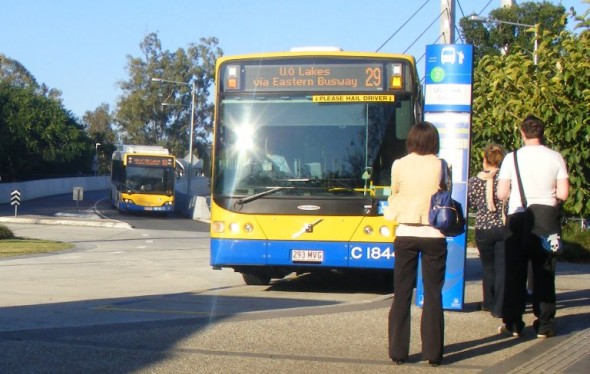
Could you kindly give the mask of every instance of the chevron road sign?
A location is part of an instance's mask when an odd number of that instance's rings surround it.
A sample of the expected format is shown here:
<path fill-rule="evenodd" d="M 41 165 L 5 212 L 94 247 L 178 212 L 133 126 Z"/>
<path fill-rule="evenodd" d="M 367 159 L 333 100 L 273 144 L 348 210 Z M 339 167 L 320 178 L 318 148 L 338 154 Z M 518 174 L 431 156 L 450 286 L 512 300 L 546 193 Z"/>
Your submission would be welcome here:
<path fill-rule="evenodd" d="M 20 205 L 20 201 L 21 195 L 19 190 L 13 190 L 11 193 L 11 205 Z"/>
<path fill-rule="evenodd" d="M 13 190 L 11 193 L 11 205 L 13 205 L 15 210 L 15 217 L 17 216 L 18 208 L 18 207 L 20 204 L 21 194 L 19 190 Z"/>

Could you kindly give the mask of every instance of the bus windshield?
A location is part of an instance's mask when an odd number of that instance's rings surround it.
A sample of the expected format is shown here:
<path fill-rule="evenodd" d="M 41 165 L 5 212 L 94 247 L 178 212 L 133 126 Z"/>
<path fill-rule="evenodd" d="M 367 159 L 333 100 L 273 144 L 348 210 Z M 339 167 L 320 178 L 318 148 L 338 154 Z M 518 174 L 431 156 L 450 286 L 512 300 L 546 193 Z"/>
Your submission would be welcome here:
<path fill-rule="evenodd" d="M 126 185 L 125 189 L 127 193 L 159 194 L 168 195 L 172 195 L 174 191 L 174 169 L 170 168 L 161 168 L 134 166 L 128 166 L 126 170 Z"/>
<path fill-rule="evenodd" d="M 290 195 L 294 191 L 306 195 L 362 194 L 369 185 L 389 185 L 391 165 L 394 159 L 401 157 L 405 152 L 405 139 L 413 120 L 413 103 L 410 95 L 397 94 L 395 100 L 380 102 L 319 102 L 311 96 L 302 95 L 257 97 L 227 96 L 220 101 L 219 112 L 220 121 L 216 139 L 215 194 L 229 196 L 245 196 L 259 193 L 270 188 L 286 187 L 274 190 L 273 196 Z"/>

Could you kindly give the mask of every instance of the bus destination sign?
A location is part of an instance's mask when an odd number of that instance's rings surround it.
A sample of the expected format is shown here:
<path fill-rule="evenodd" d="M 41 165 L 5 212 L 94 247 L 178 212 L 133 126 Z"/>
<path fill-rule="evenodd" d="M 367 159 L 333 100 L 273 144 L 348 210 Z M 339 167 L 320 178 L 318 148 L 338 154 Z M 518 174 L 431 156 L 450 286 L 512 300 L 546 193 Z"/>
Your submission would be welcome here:
<path fill-rule="evenodd" d="M 384 87 L 383 64 L 360 64 L 292 64 L 270 65 L 244 65 L 244 84 L 243 89 L 248 92 L 267 91 L 273 92 L 278 91 L 332 91 L 355 92 L 382 92 Z M 231 89 L 231 68 L 226 80 L 226 88 Z M 240 86 L 236 85 L 236 90 Z"/>
<path fill-rule="evenodd" d="M 169 167 L 173 166 L 173 157 L 150 156 L 146 156 L 130 155 L 127 158 L 127 165 L 130 166 L 153 167 Z"/>

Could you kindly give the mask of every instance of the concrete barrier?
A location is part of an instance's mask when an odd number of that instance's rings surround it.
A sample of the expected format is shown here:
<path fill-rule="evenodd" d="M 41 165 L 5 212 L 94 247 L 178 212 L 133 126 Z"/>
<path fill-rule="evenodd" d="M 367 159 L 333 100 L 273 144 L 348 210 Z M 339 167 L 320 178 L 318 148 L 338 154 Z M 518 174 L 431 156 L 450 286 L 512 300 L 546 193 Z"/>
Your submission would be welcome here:
<path fill-rule="evenodd" d="M 21 201 L 31 200 L 43 197 L 71 193 L 73 192 L 74 187 L 82 187 L 84 191 L 110 190 L 110 176 L 99 176 L 49 179 L 9 183 L 0 183 L 0 203 L 9 203 L 12 191 L 19 190 L 21 194 Z M 199 176 L 191 178 L 190 191 L 187 190 L 187 178 L 185 177 L 178 180 L 176 184 L 176 209 L 179 213 L 196 220 L 208 220 L 210 217 L 208 198 L 210 191 L 208 178 Z M 190 196 L 186 193 L 190 192 Z"/>
<path fill-rule="evenodd" d="M 21 201 L 26 201 L 48 196 L 72 193 L 74 187 L 81 187 L 86 191 L 106 190 L 110 189 L 110 176 L 94 176 L 90 177 L 58 178 L 20 182 L 0 183 L 0 203 L 10 203 L 11 192 L 15 190 L 19 190 L 21 195 Z"/>
<path fill-rule="evenodd" d="M 207 221 L 210 219 L 209 200 L 210 189 L 209 182 L 209 178 L 196 176 L 191 179 L 190 195 L 187 195 L 187 178 L 183 178 L 179 179 L 176 185 L 176 211 L 183 215 L 191 218 L 194 220 Z"/>

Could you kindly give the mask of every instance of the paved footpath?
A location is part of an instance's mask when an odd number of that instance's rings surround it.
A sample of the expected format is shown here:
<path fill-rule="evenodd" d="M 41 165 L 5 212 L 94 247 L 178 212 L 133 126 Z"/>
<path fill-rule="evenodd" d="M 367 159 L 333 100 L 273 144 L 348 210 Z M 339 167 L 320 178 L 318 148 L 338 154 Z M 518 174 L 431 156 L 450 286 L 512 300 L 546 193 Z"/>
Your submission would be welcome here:
<path fill-rule="evenodd" d="M 274 311 L 243 313 L 213 321 L 204 319 L 179 318 L 177 322 L 151 326 L 148 336 L 132 336 L 136 331 L 99 326 L 59 331 L 0 332 L 0 368 L 14 368 L 21 364 L 11 361 L 35 351 L 35 364 L 48 365 L 46 372 L 72 372 L 73 368 L 62 356 L 75 348 L 83 358 L 75 365 L 95 365 L 94 357 L 102 357 L 104 366 L 92 366 L 89 371 L 82 366 L 75 372 L 218 373 L 278 373 L 292 371 L 315 373 L 378 373 L 401 372 L 415 373 L 437 370 L 455 373 L 588 373 L 590 366 L 590 265 L 557 263 L 557 336 L 546 339 L 536 339 L 532 325 L 533 317 L 530 307 L 525 316 L 526 327 L 522 338 L 501 337 L 496 331 L 500 321 L 477 309 L 481 296 L 480 269 L 476 251 L 469 249 L 467 262 L 470 271 L 465 290 L 465 310 L 445 312 L 445 357 L 442 365 L 435 369 L 421 361 L 419 327 L 421 309 L 413 306 L 410 357 L 407 363 L 395 367 L 387 357 L 387 314 L 393 295 L 376 296 L 372 301 Z M 59 226 L 39 222 L 35 235 L 40 238 L 54 236 L 56 230 L 75 230 L 62 222 Z M 87 227 L 89 237 L 98 230 L 117 230 L 111 227 Z M 108 365 L 104 363 L 104 356 L 110 357 Z M 1 222 L 10 226 L 19 224 Z M 48 334 L 57 334 L 50 339 Z"/>

